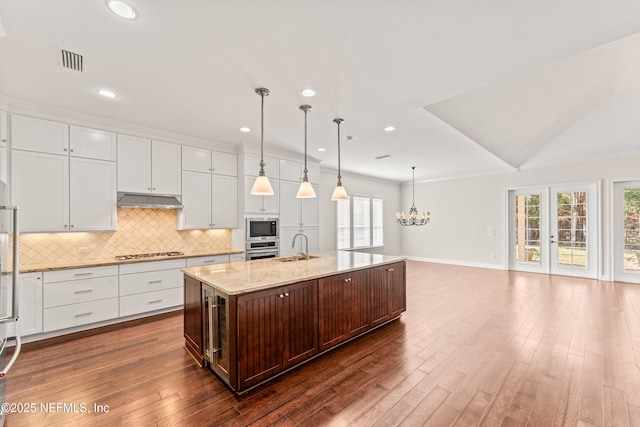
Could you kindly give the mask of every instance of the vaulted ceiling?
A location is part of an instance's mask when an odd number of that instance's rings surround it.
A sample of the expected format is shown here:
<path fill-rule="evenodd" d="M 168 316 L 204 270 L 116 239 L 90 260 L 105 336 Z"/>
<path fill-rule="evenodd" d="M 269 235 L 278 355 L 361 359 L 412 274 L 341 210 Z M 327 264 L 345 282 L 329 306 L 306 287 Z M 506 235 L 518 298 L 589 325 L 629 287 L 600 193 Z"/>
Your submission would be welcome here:
<path fill-rule="evenodd" d="M 345 171 L 403 182 L 411 179 L 411 166 L 416 166 L 416 180 L 498 173 L 640 152 L 640 2 L 617 0 L 580 0 L 523 2 L 458 0 L 352 1 L 320 0 L 227 1 L 211 0 L 130 0 L 140 17 L 128 22 L 108 11 L 103 0 L 0 0 L 0 14 L 7 36 L 0 39 L 0 96 L 9 107 L 35 105 L 55 111 L 66 111 L 218 142 L 258 146 L 260 139 L 260 100 L 253 90 L 263 85 L 272 91 L 265 101 L 265 147 L 302 154 L 304 117 L 298 105 L 311 104 L 308 120 L 309 153 L 327 167 L 337 167 L 337 131 L 332 119 L 342 116 L 342 166 Z M 59 59 L 60 48 L 84 55 L 84 72 L 62 68 Z M 115 100 L 102 99 L 95 92 L 106 87 L 119 94 Z M 317 91 L 316 97 L 304 98 L 299 92 L 309 86 Z M 248 134 L 238 131 L 243 125 L 252 129 Z M 392 124 L 394 132 L 382 130 Z"/>

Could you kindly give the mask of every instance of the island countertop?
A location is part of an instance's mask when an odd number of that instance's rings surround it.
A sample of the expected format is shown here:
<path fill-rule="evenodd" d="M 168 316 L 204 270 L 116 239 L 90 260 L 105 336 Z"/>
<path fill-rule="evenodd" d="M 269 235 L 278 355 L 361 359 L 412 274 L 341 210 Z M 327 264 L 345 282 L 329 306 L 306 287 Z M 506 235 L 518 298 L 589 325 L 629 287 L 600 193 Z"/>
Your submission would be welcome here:
<path fill-rule="evenodd" d="M 182 269 L 183 273 L 215 288 L 229 295 L 236 295 L 285 285 L 328 276 L 406 260 L 405 257 L 349 251 L 336 251 L 312 254 L 309 260 L 304 259 L 289 261 L 282 261 L 293 257 L 275 258 L 242 262 L 187 268 Z"/>

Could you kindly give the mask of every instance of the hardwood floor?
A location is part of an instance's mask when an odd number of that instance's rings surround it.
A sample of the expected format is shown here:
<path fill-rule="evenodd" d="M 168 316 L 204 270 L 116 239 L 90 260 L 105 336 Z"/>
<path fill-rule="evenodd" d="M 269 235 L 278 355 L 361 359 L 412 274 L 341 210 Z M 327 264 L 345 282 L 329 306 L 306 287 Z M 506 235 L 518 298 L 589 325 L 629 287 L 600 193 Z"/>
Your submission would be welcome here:
<path fill-rule="evenodd" d="M 640 426 L 640 285 L 413 262 L 407 262 L 407 311 L 399 320 L 323 356 L 245 395 L 237 398 L 209 371 L 197 368 L 184 349 L 181 313 L 150 322 L 44 346 L 30 345 L 20 357 L 7 381 L 7 401 L 14 403 L 36 403 L 36 413 L 8 414 L 6 426 L 128 425 L 145 426 L 183 425 L 372 426 L 394 425 L 461 426 L 480 425 L 581 426 Z M 82 405 L 108 405 L 108 413 L 71 413 L 54 403 Z M 48 414 L 39 404 L 50 404 Z"/>

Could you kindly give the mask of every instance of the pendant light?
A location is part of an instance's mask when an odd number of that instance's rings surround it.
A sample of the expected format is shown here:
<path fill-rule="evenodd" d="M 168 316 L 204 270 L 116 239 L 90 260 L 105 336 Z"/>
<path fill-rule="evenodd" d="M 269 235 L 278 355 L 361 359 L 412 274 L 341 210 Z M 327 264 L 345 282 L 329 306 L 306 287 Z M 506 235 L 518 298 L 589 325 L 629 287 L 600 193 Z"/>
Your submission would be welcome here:
<path fill-rule="evenodd" d="M 297 198 L 313 198 L 317 197 L 315 192 L 311 184 L 308 179 L 307 158 L 307 113 L 312 107 L 308 105 L 300 105 L 300 110 L 304 111 L 305 118 L 304 137 L 304 164 L 303 179 L 299 187 L 298 191 L 296 195 Z"/>
<path fill-rule="evenodd" d="M 407 218 L 405 212 L 397 212 L 396 216 L 398 224 L 405 226 L 421 226 L 427 224 L 430 220 L 430 212 L 422 212 L 419 219 L 418 216 L 418 212 L 415 206 L 415 166 L 412 167 L 413 172 L 413 176 L 412 180 L 413 190 L 412 206 L 409 212 L 409 218 Z"/>
<path fill-rule="evenodd" d="M 340 125 L 344 120 L 340 118 L 337 118 L 332 121 L 337 124 L 338 134 L 338 166 L 337 185 L 332 195 L 331 200 L 335 201 L 342 200 L 348 200 L 349 197 L 346 191 L 342 185 L 341 178 L 340 155 Z"/>
<path fill-rule="evenodd" d="M 264 97 L 269 95 L 270 91 L 265 88 L 258 88 L 254 91 L 261 96 L 261 152 L 260 169 L 259 174 L 255 181 L 250 193 L 253 195 L 274 195 L 274 192 L 268 178 L 265 174 L 264 167 L 265 166 L 263 149 L 264 145 Z"/>

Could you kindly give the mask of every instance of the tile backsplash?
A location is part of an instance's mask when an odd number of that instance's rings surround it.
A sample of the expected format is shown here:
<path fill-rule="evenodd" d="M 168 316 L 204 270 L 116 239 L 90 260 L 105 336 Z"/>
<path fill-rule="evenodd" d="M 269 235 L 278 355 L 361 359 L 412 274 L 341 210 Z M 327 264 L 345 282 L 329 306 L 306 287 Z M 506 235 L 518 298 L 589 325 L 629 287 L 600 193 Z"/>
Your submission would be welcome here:
<path fill-rule="evenodd" d="M 85 232 L 20 234 L 20 264 L 54 263 L 70 261 L 111 258 L 117 255 L 128 254 L 173 251 L 188 252 L 231 249 L 231 231 L 227 229 L 213 230 L 176 230 L 176 209 L 135 209 L 119 208 L 118 214 L 117 232 Z"/>

